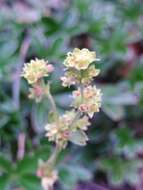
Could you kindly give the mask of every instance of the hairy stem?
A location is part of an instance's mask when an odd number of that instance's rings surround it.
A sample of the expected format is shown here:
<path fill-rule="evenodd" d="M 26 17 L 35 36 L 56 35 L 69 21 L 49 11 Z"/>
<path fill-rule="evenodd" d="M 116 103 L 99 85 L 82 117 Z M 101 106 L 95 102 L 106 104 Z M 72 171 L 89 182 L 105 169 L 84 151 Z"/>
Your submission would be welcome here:
<path fill-rule="evenodd" d="M 49 162 L 51 164 L 51 168 L 54 168 L 55 164 L 56 164 L 57 158 L 61 150 L 61 147 L 60 146 L 56 144 L 55 150 L 54 150 L 52 154 L 48 160 L 48 164 Z M 50 91 L 50 83 L 49 85 L 48 98 L 50 102 L 54 113 L 56 113 L 56 119 L 55 117 L 56 121 L 56 122 L 58 126 L 58 119 L 59 113 L 58 113 L 55 101 Z"/>
<path fill-rule="evenodd" d="M 50 91 L 50 85 L 49 85 L 48 98 L 50 102 L 54 113 L 56 113 L 58 115 L 60 114 L 58 113 L 55 101 Z"/>
<path fill-rule="evenodd" d="M 62 149 L 62 147 L 57 144 L 56 144 L 55 148 L 53 152 L 47 162 L 50 166 L 51 172 L 54 169 L 57 161 L 58 156 Z M 55 117 L 57 125 L 58 126 L 59 125 L 58 120 L 59 113 L 58 113 L 55 101 L 50 91 L 50 85 L 49 83 L 49 87 L 47 96 L 51 104 L 53 112 L 56 114 L 56 119 Z M 70 129 L 74 124 L 81 116 L 81 112 L 79 111 L 78 110 L 74 118 L 69 126 Z M 80 85 L 80 90 L 82 98 L 83 96 L 83 87 L 84 86 Z"/>
<path fill-rule="evenodd" d="M 55 166 L 57 161 L 58 156 L 61 151 L 61 149 L 57 144 L 52 154 L 48 160 L 47 162 L 50 164 L 51 169 L 54 169 Z"/>

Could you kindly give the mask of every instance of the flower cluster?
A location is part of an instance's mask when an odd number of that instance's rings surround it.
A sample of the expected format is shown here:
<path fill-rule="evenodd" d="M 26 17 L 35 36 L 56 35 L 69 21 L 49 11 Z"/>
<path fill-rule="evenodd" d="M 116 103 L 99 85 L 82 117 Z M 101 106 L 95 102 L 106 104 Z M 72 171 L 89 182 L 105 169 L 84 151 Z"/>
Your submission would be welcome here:
<path fill-rule="evenodd" d="M 57 174 L 55 171 L 55 165 L 58 154 L 62 149 L 66 147 L 68 141 L 72 142 L 78 145 L 85 145 L 88 139 L 86 131 L 90 125 L 90 119 L 96 111 L 97 113 L 101 106 L 101 93 L 100 89 L 97 89 L 95 85 L 92 84 L 93 79 L 100 73 L 99 69 L 95 68 L 93 62 L 97 60 L 96 57 L 96 53 L 87 49 L 82 49 L 74 48 L 73 52 L 69 52 L 64 62 L 66 68 L 65 73 L 63 77 L 61 77 L 63 87 L 71 87 L 69 86 L 74 85 L 78 88 L 72 92 L 72 98 L 73 96 L 72 108 L 70 111 L 66 111 L 63 115 L 60 115 L 58 111 L 53 97 L 50 91 L 50 84 L 43 79 L 49 75 L 54 69 L 52 65 L 42 59 L 42 60 L 37 59 L 30 61 L 30 63 L 25 64 L 23 69 L 22 76 L 27 80 L 30 85 L 30 91 L 29 98 L 35 99 L 37 102 L 42 100 L 43 97 L 47 97 L 51 104 L 52 110 L 50 114 L 49 120 L 45 127 L 46 135 L 50 141 L 55 142 L 56 146 L 55 152 L 52 155 L 47 162 L 39 166 L 38 175 L 41 179 L 41 182 L 44 189 L 51 188 L 57 179 Z"/>
<path fill-rule="evenodd" d="M 92 85 L 88 86 L 82 89 L 78 88 L 78 90 L 73 91 L 73 96 L 74 100 L 73 105 L 77 110 L 78 108 L 80 112 L 86 113 L 90 116 L 88 117 L 92 117 L 94 113 L 99 111 L 99 109 L 101 106 L 101 93 L 100 89 L 97 89 L 96 86 L 90 86 Z"/>
<path fill-rule="evenodd" d="M 69 52 L 67 55 L 67 57 L 64 62 L 65 66 L 68 67 L 74 68 L 78 70 L 84 70 L 88 68 L 89 64 L 96 60 L 96 53 L 94 52 L 89 51 L 89 50 L 84 48 L 84 49 L 81 50 L 77 48 L 76 48 L 72 51 L 74 52 Z"/>
<path fill-rule="evenodd" d="M 52 171 L 51 174 L 51 175 L 44 177 L 42 179 L 41 183 L 44 190 L 51 189 L 53 188 L 54 183 L 58 180 L 58 176 L 56 171 Z"/>
<path fill-rule="evenodd" d="M 75 48 L 72 52 L 68 53 L 66 58 L 64 62 L 66 69 L 65 75 L 61 78 L 63 87 L 67 86 L 69 87 L 72 85 L 77 85 L 78 89 L 73 92 L 73 102 L 72 104 L 73 110 L 67 112 L 63 115 L 58 117 L 54 122 L 47 124 L 45 128 L 47 132 L 46 135 L 50 141 L 53 141 L 64 148 L 69 140 L 77 144 L 82 145 L 81 138 L 84 146 L 87 139 L 88 139 L 84 131 L 90 126 L 89 117 L 91 118 L 95 112 L 98 112 L 101 105 L 101 94 L 100 89 L 97 89 L 95 85 L 91 85 L 92 79 L 99 74 L 99 69 L 96 69 L 92 62 L 96 60 L 96 53 L 92 52 L 87 49 L 82 49 L 82 50 Z"/>
<path fill-rule="evenodd" d="M 61 78 L 63 86 L 65 87 L 73 85 L 85 84 L 87 85 L 91 83 L 94 77 L 95 77 L 99 74 L 100 70 L 95 68 L 94 64 L 93 66 L 92 63 L 94 61 L 99 59 L 96 59 L 96 55 L 95 52 L 91 52 L 87 49 L 84 49 L 80 50 L 76 48 L 75 48 L 72 54 L 71 52 L 67 54 L 67 57 L 64 63 L 64 64 L 66 67 L 66 72 L 64 76 L 62 77 Z"/>
<path fill-rule="evenodd" d="M 58 174 L 57 170 L 54 170 L 49 167 L 51 166 L 49 162 L 46 161 L 45 163 L 43 160 L 39 160 L 39 164 L 37 165 L 39 165 L 37 171 L 37 175 L 40 179 L 41 177 L 41 184 L 44 190 L 51 189 L 52 189 L 52 188 L 54 184 L 58 179 Z"/>
<path fill-rule="evenodd" d="M 47 62 L 44 62 L 46 61 L 42 59 L 40 60 L 36 58 L 35 60 L 31 60 L 30 63 L 28 63 L 24 64 L 24 66 L 22 75 L 26 80 L 27 78 L 27 80 L 29 84 L 33 84 L 37 82 L 40 79 L 46 76 L 48 76 L 48 67 Z"/>
<path fill-rule="evenodd" d="M 87 137 L 84 131 L 88 129 L 86 128 L 90 125 L 89 118 L 91 118 L 95 112 L 98 112 L 101 105 L 101 94 L 100 89 L 97 89 L 95 85 L 91 85 L 92 79 L 99 74 L 99 69 L 96 69 L 93 63 L 96 59 L 96 53 L 87 49 L 82 49 L 74 48 L 73 52 L 69 52 L 64 62 L 66 69 L 65 75 L 61 78 L 63 86 L 68 86 L 75 85 L 79 88 L 72 93 L 73 97 L 73 101 L 72 105 L 73 109 L 69 111 L 62 115 L 57 114 L 56 106 L 53 98 L 50 92 L 49 84 L 48 86 L 44 81 L 43 78 L 49 75 L 53 70 L 53 66 L 49 64 L 45 61 L 43 59 L 39 60 L 39 59 L 32 60 L 28 63 L 24 65 L 22 76 L 26 79 L 31 86 L 30 91 L 29 98 L 35 99 L 38 103 L 44 96 L 48 97 L 51 102 L 52 108 L 55 115 L 54 119 L 45 126 L 46 135 L 50 141 L 54 141 L 57 145 L 63 148 L 66 146 L 68 141 L 76 142 L 76 144 L 80 144 L 81 138 L 84 145 Z M 75 135 L 76 141 L 73 138 L 73 134 Z"/>
<path fill-rule="evenodd" d="M 32 87 L 31 86 L 29 94 L 29 98 L 34 99 L 38 102 L 41 101 L 41 100 L 45 95 L 47 88 L 44 84 L 43 86 L 41 82 L 43 78 L 48 76 L 49 74 L 49 73 L 53 72 L 54 68 L 54 67 L 43 59 L 38 59 L 36 58 L 35 60 L 31 60 L 30 63 L 25 63 L 24 66 L 23 70 L 22 75 L 28 82 Z"/>
<path fill-rule="evenodd" d="M 42 178 L 41 183 L 42 186 L 44 190 L 48 190 L 53 189 L 54 183 L 58 180 L 58 176 L 56 171 L 52 171 L 51 174 L 52 175 L 47 176 Z"/>
<path fill-rule="evenodd" d="M 47 131 L 46 135 L 49 139 L 49 141 L 53 141 L 57 144 L 63 147 L 65 147 L 67 143 L 68 140 L 70 140 L 71 134 L 76 131 L 81 130 L 85 131 L 89 125 L 88 117 L 86 116 L 81 117 L 77 117 L 77 113 L 76 112 L 72 110 L 67 112 L 61 116 L 58 117 L 58 120 L 55 121 L 51 123 L 48 123 L 45 127 L 46 133 Z"/>

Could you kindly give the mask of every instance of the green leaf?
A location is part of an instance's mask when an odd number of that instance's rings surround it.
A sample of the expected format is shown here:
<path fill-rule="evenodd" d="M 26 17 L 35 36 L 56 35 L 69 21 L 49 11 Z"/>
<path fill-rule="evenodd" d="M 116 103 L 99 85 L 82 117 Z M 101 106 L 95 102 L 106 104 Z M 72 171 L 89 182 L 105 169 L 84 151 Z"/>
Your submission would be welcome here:
<path fill-rule="evenodd" d="M 6 188 L 7 188 L 9 184 L 8 185 L 9 179 L 9 175 L 8 174 L 0 176 L 0 190 L 6 190 Z"/>
<path fill-rule="evenodd" d="M 12 165 L 11 161 L 10 161 L 2 155 L 0 155 L 0 171 L 10 172 L 12 169 Z"/>
<path fill-rule="evenodd" d="M 101 160 L 100 161 L 100 167 L 106 171 L 108 175 L 109 179 L 110 180 L 112 184 L 117 185 L 122 184 L 125 180 L 128 181 L 133 184 L 137 182 L 137 176 L 138 168 L 141 166 L 141 162 L 138 160 L 126 160 L 116 156 L 113 156 L 113 157 Z M 134 175 L 134 179 L 133 177 Z"/>
<path fill-rule="evenodd" d="M 4 114 L 3 114 L 1 115 L 0 116 L 0 128 L 4 127 L 8 122 L 9 122 L 10 118 L 8 115 Z"/>
<path fill-rule="evenodd" d="M 126 127 L 122 127 L 122 128 L 117 129 L 116 134 L 116 138 L 118 142 L 118 146 L 122 148 L 123 147 L 129 145 L 133 145 L 135 138 L 134 140 L 133 136 L 131 132 L 131 129 L 130 129 Z"/>
<path fill-rule="evenodd" d="M 20 180 L 20 184 L 25 188 L 28 190 L 41 190 L 40 179 L 33 175 L 25 175 L 21 176 L 19 180 Z"/>
<path fill-rule="evenodd" d="M 73 164 L 67 165 L 65 164 L 61 166 L 59 171 L 59 175 L 61 183 L 68 188 L 69 187 L 74 187 L 79 180 L 84 180 L 82 181 L 90 180 L 92 176 L 89 170 L 80 165 L 71 165 Z"/>
<path fill-rule="evenodd" d="M 47 56 L 51 58 L 51 59 L 55 57 L 59 57 L 58 56 L 60 53 L 60 48 L 62 44 L 63 40 L 62 38 L 59 38 L 55 40 L 54 41 L 51 47 L 48 47 L 47 54 Z"/>
<path fill-rule="evenodd" d="M 39 133 L 44 131 L 44 127 L 47 123 L 48 119 L 48 114 L 50 107 L 50 105 L 48 101 L 47 100 L 43 100 L 42 102 L 35 105 L 33 105 L 33 112 L 32 112 L 35 123 L 35 128 Z"/>
<path fill-rule="evenodd" d="M 38 158 L 33 157 L 35 156 L 31 157 L 27 156 L 22 159 L 24 160 L 19 161 L 17 165 L 17 171 L 21 176 L 21 174 L 36 173 L 37 166 L 37 162 Z"/>
<path fill-rule="evenodd" d="M 86 145 L 86 142 L 88 139 L 87 135 L 82 131 L 80 130 L 73 132 L 70 133 L 69 141 L 70 141 L 75 144 L 78 145 L 82 146 Z"/>
<path fill-rule="evenodd" d="M 77 9 L 78 7 L 78 11 L 79 10 L 81 14 L 83 14 L 89 9 L 89 5 L 91 5 L 92 1 L 90 0 L 83 0 L 85 1 L 81 0 L 74 0 L 74 2 Z"/>
<path fill-rule="evenodd" d="M 123 118 L 124 116 L 124 108 L 122 106 L 111 104 L 104 104 L 102 107 L 103 111 L 112 119 L 115 121 L 117 121 Z"/>
<path fill-rule="evenodd" d="M 55 96 L 55 100 L 57 104 L 60 108 L 67 109 L 69 109 L 70 106 L 72 101 L 72 98 L 69 92 L 63 92 L 65 93 L 60 93 L 56 95 Z"/>
<path fill-rule="evenodd" d="M 46 31 L 46 35 L 50 35 L 55 33 L 56 32 L 60 29 L 60 24 L 57 22 L 58 21 L 50 17 L 45 17 L 43 18 L 42 19 L 42 23 L 44 24 Z"/>
<path fill-rule="evenodd" d="M 102 108 L 105 113 L 113 120 L 117 121 L 122 119 L 124 117 L 125 113 L 125 106 L 130 105 L 136 105 L 138 101 L 135 95 L 130 89 L 130 87 L 128 83 L 120 83 L 115 86 L 113 85 L 106 85 L 101 87 L 103 95 L 103 99 Z"/>
<path fill-rule="evenodd" d="M 18 46 L 18 43 L 16 39 L 12 39 L 10 40 L 3 44 L 4 45 L 0 47 L 1 51 L 0 52 L 1 59 L 6 59 L 12 56 L 16 50 Z"/>
<path fill-rule="evenodd" d="M 118 154 L 127 154 L 125 155 L 129 158 L 134 158 L 136 156 L 137 152 L 141 150 L 141 148 L 143 145 L 143 141 L 140 139 L 138 139 L 134 137 L 132 132 L 133 132 L 130 128 L 126 127 L 122 127 L 118 129 L 112 134 L 113 139 L 114 137 L 115 142 L 114 151 Z"/>
<path fill-rule="evenodd" d="M 51 153 L 51 147 L 47 144 L 48 145 L 44 145 L 40 147 L 38 148 L 40 149 L 38 149 L 34 152 L 35 158 L 40 158 L 44 160 L 47 160 L 49 157 Z M 48 142 L 48 141 L 46 138 L 47 142 Z"/>
<path fill-rule="evenodd" d="M 70 187 L 74 187 L 75 183 L 76 185 L 77 180 L 75 174 L 74 176 L 72 172 L 71 174 L 71 171 L 66 167 L 64 167 L 60 169 L 59 175 L 61 183 L 63 183 L 63 185 Z"/>

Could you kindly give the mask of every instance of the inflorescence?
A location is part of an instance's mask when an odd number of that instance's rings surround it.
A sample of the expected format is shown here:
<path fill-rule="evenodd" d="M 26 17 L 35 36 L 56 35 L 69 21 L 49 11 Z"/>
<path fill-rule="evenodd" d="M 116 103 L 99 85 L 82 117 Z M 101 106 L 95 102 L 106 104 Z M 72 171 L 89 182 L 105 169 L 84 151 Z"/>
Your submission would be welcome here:
<path fill-rule="evenodd" d="M 29 92 L 29 98 L 34 99 L 38 102 L 42 101 L 43 98 L 47 97 L 51 103 L 52 109 L 52 119 L 47 123 L 45 127 L 46 135 L 50 141 L 55 142 L 57 152 L 48 160 L 44 166 L 50 171 L 50 176 L 43 176 L 46 177 L 48 181 L 52 175 L 54 170 L 49 167 L 47 163 L 51 164 L 51 160 L 53 159 L 52 163 L 55 162 L 56 156 L 59 151 L 66 147 L 69 141 L 79 145 L 86 145 L 88 138 L 85 132 L 90 125 L 90 118 L 93 118 L 94 113 L 98 112 L 101 106 L 101 91 L 93 84 L 93 80 L 101 71 L 95 67 L 94 62 L 98 60 L 96 57 L 96 53 L 87 49 L 82 49 L 74 48 L 73 52 L 69 52 L 63 64 L 65 65 L 65 74 L 61 78 L 63 88 L 64 87 L 69 87 L 73 85 L 77 88 L 72 93 L 73 100 L 71 106 L 71 111 L 66 111 L 62 116 L 57 110 L 56 105 L 52 95 L 50 91 L 50 83 L 45 82 L 44 78 L 54 71 L 54 67 L 46 61 L 42 59 L 40 60 L 36 58 L 35 60 L 31 60 L 30 63 L 25 64 L 23 70 L 22 75 L 28 82 L 30 86 Z M 57 179 L 54 174 L 54 180 Z"/>

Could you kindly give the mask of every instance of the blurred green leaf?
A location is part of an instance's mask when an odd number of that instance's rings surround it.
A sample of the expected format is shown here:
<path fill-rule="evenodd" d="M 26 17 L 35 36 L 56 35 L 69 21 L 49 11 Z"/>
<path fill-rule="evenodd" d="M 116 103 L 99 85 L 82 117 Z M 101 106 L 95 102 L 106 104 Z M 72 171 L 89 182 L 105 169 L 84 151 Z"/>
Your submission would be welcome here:
<path fill-rule="evenodd" d="M 118 105 L 106 104 L 105 103 L 102 107 L 103 111 L 112 119 L 115 121 L 119 121 L 120 120 L 124 117 L 124 112 L 125 114 L 123 107 Z"/>
<path fill-rule="evenodd" d="M 135 138 L 133 135 L 133 131 L 129 128 L 125 127 L 122 127 L 118 129 L 112 134 L 113 140 L 115 142 L 115 146 L 114 149 L 115 153 L 119 154 L 123 154 L 127 156 L 126 157 L 130 158 L 134 158 L 138 152 L 140 152 L 142 148 L 141 148 L 143 145 L 143 141 L 140 139 Z"/>
<path fill-rule="evenodd" d="M 70 141 L 75 144 L 78 145 L 82 146 L 86 145 L 87 139 L 88 141 L 88 138 L 86 134 L 87 133 L 82 132 L 84 131 L 79 130 L 75 132 L 71 132 L 70 134 L 69 141 Z"/>
<path fill-rule="evenodd" d="M 50 17 L 43 17 L 42 20 L 43 25 L 44 24 L 46 31 L 46 35 L 51 35 L 59 30 L 61 26 L 60 25 L 57 20 L 54 19 Z"/>
<path fill-rule="evenodd" d="M 25 175 L 21 176 L 19 180 L 20 180 L 20 184 L 23 185 L 21 186 L 29 190 L 34 190 L 32 189 L 37 190 L 41 190 L 40 179 L 39 180 L 36 176 L 32 175 Z"/>
<path fill-rule="evenodd" d="M 117 157 L 112 157 L 108 159 L 104 159 L 100 161 L 100 164 L 101 168 L 107 171 L 109 179 L 114 185 L 121 184 L 126 181 L 131 183 L 134 184 L 138 181 L 138 177 L 137 175 L 138 169 L 141 164 L 138 160 L 127 160 Z"/>
<path fill-rule="evenodd" d="M 7 174 L 0 176 L 0 189 L 2 190 L 6 190 L 9 185 L 9 175 Z"/>
<path fill-rule="evenodd" d="M 8 122 L 9 122 L 10 118 L 8 115 L 0 114 L 0 128 L 4 127 Z"/>
<path fill-rule="evenodd" d="M 37 158 L 33 156 L 29 157 L 31 156 L 27 156 L 22 159 L 24 160 L 19 161 L 17 164 L 17 171 L 19 174 L 20 175 L 27 174 L 36 173 L 37 165 L 38 158 Z"/>
<path fill-rule="evenodd" d="M 7 172 L 11 172 L 12 168 L 12 164 L 11 161 L 4 157 L 4 155 L 0 154 L 0 170 L 3 171 Z"/>
<path fill-rule="evenodd" d="M 62 165 L 60 168 L 59 175 L 61 183 L 63 183 L 64 186 L 68 189 L 72 189 L 76 183 L 80 180 L 86 181 L 87 179 L 87 181 L 91 179 L 92 175 L 91 175 L 90 171 L 83 167 L 79 165 Z"/>

